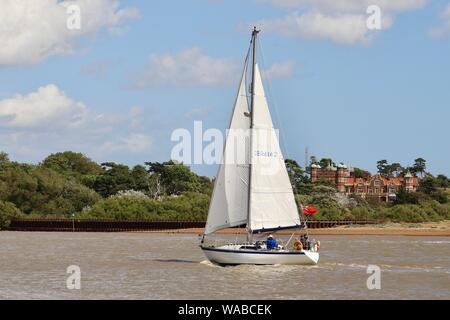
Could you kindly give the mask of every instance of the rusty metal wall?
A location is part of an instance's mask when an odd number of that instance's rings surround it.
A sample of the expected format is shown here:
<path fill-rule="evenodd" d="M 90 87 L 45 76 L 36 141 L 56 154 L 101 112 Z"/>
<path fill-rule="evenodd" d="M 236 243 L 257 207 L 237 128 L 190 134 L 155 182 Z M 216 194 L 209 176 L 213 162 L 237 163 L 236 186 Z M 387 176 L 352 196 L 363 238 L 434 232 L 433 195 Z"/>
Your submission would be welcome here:
<path fill-rule="evenodd" d="M 11 231 L 69 231 L 92 232 L 116 232 L 139 231 L 151 231 L 170 230 L 196 228 L 204 228 L 206 222 L 202 221 L 127 221 L 105 220 L 88 220 L 66 219 L 18 219 L 12 221 L 8 229 Z M 341 225 L 362 224 L 374 224 L 378 222 L 371 220 L 353 220 L 331 221 L 320 221 L 308 221 L 308 228 L 312 229 L 321 228 L 328 228 Z"/>

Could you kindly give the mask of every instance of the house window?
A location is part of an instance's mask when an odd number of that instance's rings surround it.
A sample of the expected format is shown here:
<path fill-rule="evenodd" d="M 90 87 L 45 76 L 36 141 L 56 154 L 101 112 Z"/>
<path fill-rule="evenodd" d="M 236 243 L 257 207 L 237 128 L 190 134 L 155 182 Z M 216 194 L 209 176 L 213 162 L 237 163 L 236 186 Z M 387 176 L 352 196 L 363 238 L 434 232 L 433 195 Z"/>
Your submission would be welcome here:
<path fill-rule="evenodd" d="M 374 182 L 374 186 L 379 187 L 380 186 L 380 182 L 381 181 L 377 180 Z"/>
<path fill-rule="evenodd" d="M 373 192 L 372 188 L 369 188 L 368 191 L 368 193 L 372 193 Z"/>
<path fill-rule="evenodd" d="M 379 188 L 375 188 L 375 193 L 378 194 L 379 192 Z"/>

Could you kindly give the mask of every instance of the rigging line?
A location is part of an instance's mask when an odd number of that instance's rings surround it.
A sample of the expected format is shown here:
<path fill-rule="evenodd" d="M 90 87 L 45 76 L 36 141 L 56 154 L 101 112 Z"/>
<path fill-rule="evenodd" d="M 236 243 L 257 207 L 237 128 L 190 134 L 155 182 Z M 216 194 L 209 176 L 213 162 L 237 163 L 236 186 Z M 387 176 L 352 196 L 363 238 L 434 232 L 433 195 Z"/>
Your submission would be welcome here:
<path fill-rule="evenodd" d="M 275 115 L 277 123 L 278 123 L 278 131 L 281 135 L 282 136 L 278 139 L 281 140 L 281 146 L 284 150 L 285 151 L 285 155 L 284 159 L 291 159 L 289 149 L 287 145 L 287 141 L 286 136 L 284 132 L 285 131 L 281 129 L 281 123 L 282 124 L 280 115 L 279 114 L 277 105 L 273 97 L 271 87 L 271 83 L 270 79 L 266 77 L 265 81 L 267 90 L 267 94 L 266 94 L 269 101 L 269 105 L 272 105 L 272 110 L 274 110 Z M 256 44 L 258 45 L 261 58 L 262 66 L 262 70 L 264 70 L 264 74 L 267 75 L 266 70 L 267 65 L 266 65 L 264 56 L 264 52 L 262 48 L 261 41 L 260 42 Z"/>

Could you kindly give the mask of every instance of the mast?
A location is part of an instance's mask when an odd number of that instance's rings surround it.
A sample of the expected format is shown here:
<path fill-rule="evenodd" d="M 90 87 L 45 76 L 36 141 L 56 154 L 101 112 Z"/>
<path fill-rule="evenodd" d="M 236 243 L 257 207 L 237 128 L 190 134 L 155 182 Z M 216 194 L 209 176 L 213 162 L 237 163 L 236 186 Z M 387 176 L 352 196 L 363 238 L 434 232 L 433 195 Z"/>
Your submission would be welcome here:
<path fill-rule="evenodd" d="M 256 47 L 257 36 L 260 31 L 255 26 L 252 33 L 252 71 L 251 94 L 251 98 L 250 121 L 250 149 L 249 170 L 249 174 L 248 197 L 248 202 L 247 225 L 247 240 L 250 242 L 252 239 L 252 230 L 250 230 L 248 226 L 250 222 L 251 208 L 251 192 L 252 170 L 252 148 L 253 140 L 254 114 L 255 80 L 256 53 Z"/>

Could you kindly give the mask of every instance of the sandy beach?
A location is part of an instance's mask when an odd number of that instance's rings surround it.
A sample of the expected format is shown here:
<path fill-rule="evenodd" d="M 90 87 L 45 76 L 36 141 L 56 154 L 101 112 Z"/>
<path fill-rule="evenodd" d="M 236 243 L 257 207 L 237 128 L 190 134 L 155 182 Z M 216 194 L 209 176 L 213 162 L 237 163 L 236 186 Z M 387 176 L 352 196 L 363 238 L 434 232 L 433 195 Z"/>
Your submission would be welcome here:
<path fill-rule="evenodd" d="M 377 235 L 420 236 L 450 236 L 450 220 L 439 222 L 415 223 L 388 223 L 372 225 L 354 225 L 340 226 L 332 228 L 312 229 L 308 229 L 308 233 L 311 235 Z M 192 228 L 190 229 L 166 230 L 156 231 L 152 231 L 152 233 L 156 233 L 177 234 L 181 233 L 188 234 L 203 234 L 203 228 Z M 246 233 L 245 229 L 231 228 L 218 231 L 217 234 L 244 234 Z M 288 231 L 279 231 L 278 234 L 291 234 L 291 231 L 287 230 Z M 305 233 L 304 229 L 294 232 L 297 234 L 301 234 Z"/>

